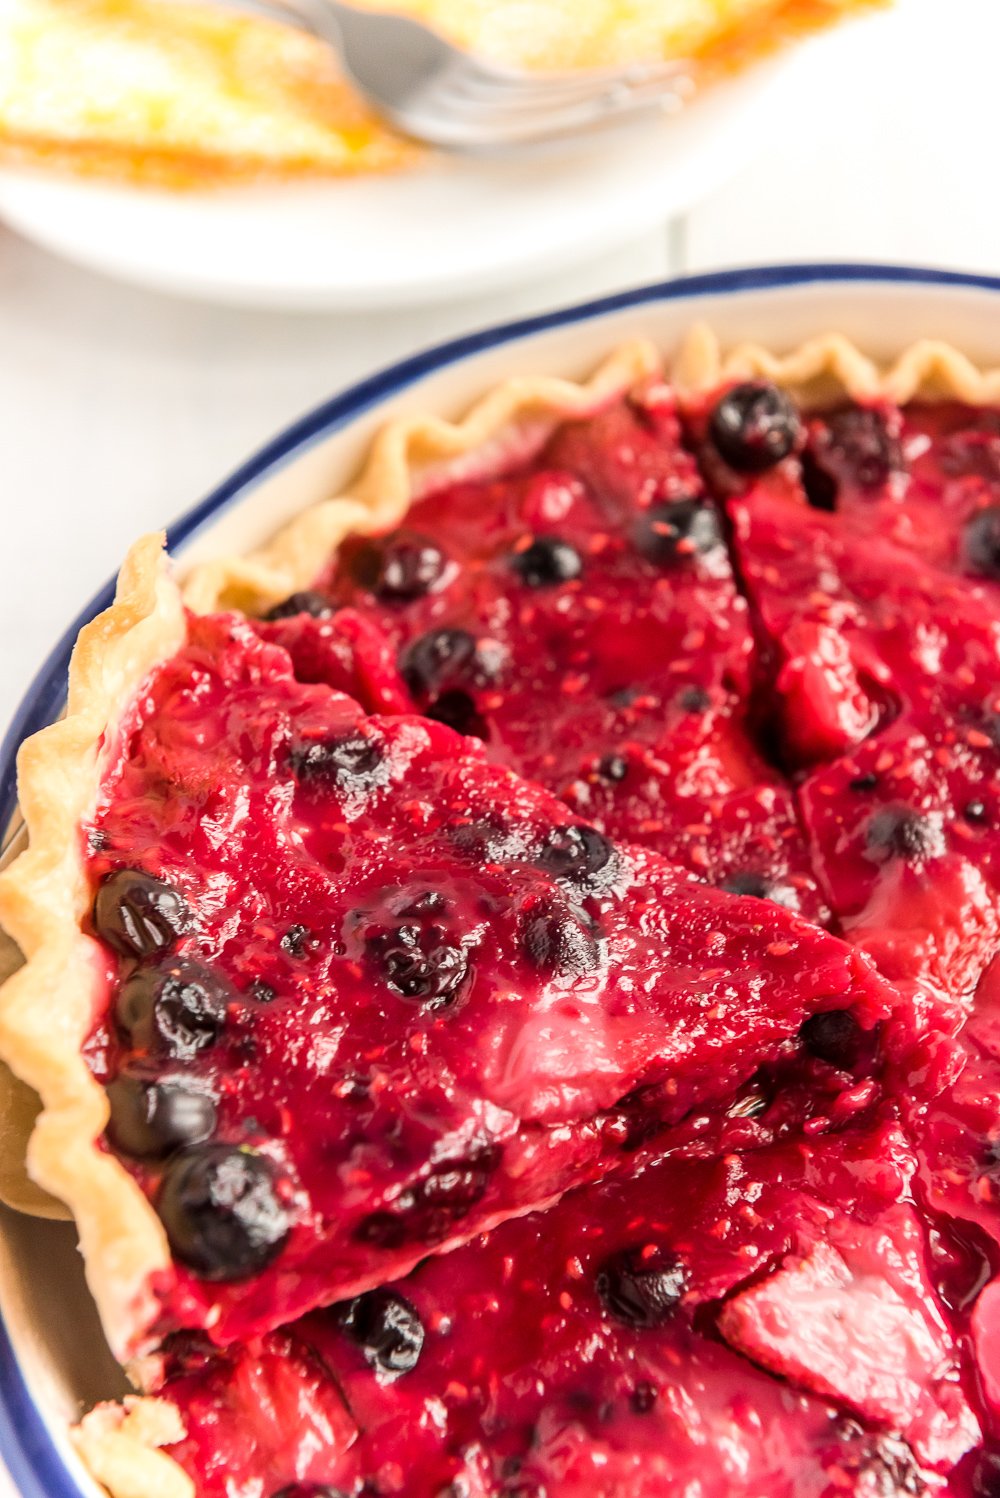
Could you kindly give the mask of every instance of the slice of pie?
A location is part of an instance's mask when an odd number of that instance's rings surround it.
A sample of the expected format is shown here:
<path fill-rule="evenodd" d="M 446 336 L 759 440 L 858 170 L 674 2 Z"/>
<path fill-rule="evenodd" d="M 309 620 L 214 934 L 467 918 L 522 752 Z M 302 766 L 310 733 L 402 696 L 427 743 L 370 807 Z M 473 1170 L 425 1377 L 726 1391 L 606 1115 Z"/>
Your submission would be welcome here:
<path fill-rule="evenodd" d="M 320 1312 L 240 1350 L 214 1351 L 203 1338 L 175 1337 L 159 1359 L 156 1402 L 140 1402 L 130 1415 L 104 1407 L 85 1420 L 77 1440 L 100 1476 L 123 1458 L 137 1476 L 173 1459 L 204 1498 L 251 1491 L 288 1494 L 526 1495 L 741 1498 L 932 1492 L 980 1437 L 963 1388 L 962 1315 L 955 1315 L 934 1290 L 925 1265 L 925 1231 L 906 1196 L 914 1162 L 898 1126 L 874 1119 L 843 1132 L 715 1158 L 642 1152 L 629 1179 L 608 1181 L 571 1193 L 549 1211 L 510 1222 L 445 1258 L 429 1259 L 408 1278 Z M 155 1456 L 131 1436 L 141 1424 L 168 1439 Z"/>
<path fill-rule="evenodd" d="M 426 157 L 420 147 L 396 134 L 375 117 L 343 79 L 331 49 L 307 32 L 258 15 L 188 0 L 7 0 L 0 18 L 0 154 L 17 161 L 171 187 L 196 187 L 261 176 L 350 175 L 413 167 Z M 693 81 L 750 64 L 759 55 L 872 4 L 874 0 L 686 0 L 665 4 L 647 0 L 411 0 L 379 8 L 411 14 L 496 61 L 557 71 L 663 58 L 690 59 Z"/>
<path fill-rule="evenodd" d="M 187 617 L 157 559 L 155 538 L 132 553 L 116 608 L 92 626 L 78 648 L 68 719 L 29 744 L 20 765 L 32 848 L 3 879 L 2 918 L 31 960 L 4 990 L 3 1051 L 47 1105 L 31 1150 L 36 1179 L 75 1210 L 95 1291 L 115 1349 L 127 1356 L 179 1326 L 205 1327 L 221 1343 L 252 1335 L 405 1272 L 415 1263 L 612 1166 L 636 1137 L 732 1090 L 822 1011 L 848 1012 L 869 1029 L 893 998 L 863 958 L 788 910 L 709 888 L 653 854 L 614 843 L 540 788 L 488 763 L 480 747 L 441 724 L 409 716 L 372 717 L 332 686 L 299 682 L 290 655 L 234 615 Z M 484 675 L 503 648 L 478 645 Z"/>

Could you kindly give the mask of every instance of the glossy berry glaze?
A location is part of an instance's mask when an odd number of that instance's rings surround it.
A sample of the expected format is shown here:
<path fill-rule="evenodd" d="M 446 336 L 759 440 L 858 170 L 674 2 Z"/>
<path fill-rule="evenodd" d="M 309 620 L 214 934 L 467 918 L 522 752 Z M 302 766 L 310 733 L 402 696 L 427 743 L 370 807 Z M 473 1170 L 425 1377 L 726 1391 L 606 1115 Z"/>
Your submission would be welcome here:
<path fill-rule="evenodd" d="M 929 978 L 940 991 L 968 997 L 998 935 L 990 834 L 998 819 L 991 791 L 1000 743 L 995 626 L 1000 592 L 1000 414 L 950 403 L 842 408 L 808 420 L 775 388 L 753 382 L 679 414 L 672 393 L 658 385 L 590 420 L 562 426 L 532 464 L 501 479 L 458 483 L 415 504 L 398 533 L 346 544 L 312 599 L 360 612 L 390 642 L 415 707 L 484 738 L 489 756 L 542 783 L 611 835 L 657 848 L 711 882 L 771 897 L 864 941 L 895 979 Z M 308 637 L 316 626 L 301 615 L 293 627 Z"/>
<path fill-rule="evenodd" d="M 497 480 L 463 482 L 416 504 L 395 536 L 346 544 L 325 589 L 336 604 L 354 604 L 392 641 L 416 709 L 484 739 L 491 759 L 543 784 L 611 836 L 654 848 L 712 883 L 768 894 L 814 919 L 825 920 L 789 785 L 761 751 L 754 729 L 754 644 L 747 607 L 736 587 L 720 514 L 683 439 L 673 394 L 659 385 L 593 418 L 561 428 L 527 470 Z"/>
<path fill-rule="evenodd" d="M 479 747 L 443 725 L 406 717 L 369 718 L 343 693 L 296 679 L 290 656 L 233 615 L 191 621 L 190 640 L 132 705 L 89 837 L 94 927 L 107 955 L 108 1006 L 86 1046 L 89 1063 L 112 1101 L 108 1140 L 146 1190 L 165 1226 L 177 1267 L 161 1284 L 162 1330 L 204 1324 L 221 1343 L 246 1336 L 406 1271 L 430 1249 L 442 1249 L 603 1171 L 646 1131 L 681 1120 L 694 1104 L 725 1095 L 795 1040 L 801 1023 L 818 1011 L 848 1011 L 867 1029 L 889 1010 L 893 995 L 859 954 L 785 909 L 709 888 L 653 854 L 616 846 L 543 790 L 487 763 Z"/>
<path fill-rule="evenodd" d="M 951 1492 L 969 1491 L 979 1433 L 952 1315 L 927 1275 L 922 1226 L 907 1195 L 913 1161 L 898 1127 L 877 1118 L 842 1133 L 714 1156 L 690 1147 L 666 1157 L 640 1153 L 631 1176 L 576 1190 L 548 1212 L 510 1222 L 445 1259 L 430 1259 L 407 1279 L 324 1312 L 237 1354 L 214 1355 L 200 1343 L 176 1339 L 165 1352 L 163 1393 L 183 1410 L 188 1437 L 171 1452 L 194 1475 L 205 1498 L 237 1493 L 464 1495 L 558 1495 L 562 1498 L 657 1498 L 682 1493 L 692 1498 L 833 1498 L 839 1494 L 896 1495 L 937 1492 L 960 1463 L 961 1476 Z M 291 1369 L 300 1377 L 294 1423 L 283 1418 Z M 335 1428 L 334 1440 L 316 1433 L 327 1422 Z"/>
<path fill-rule="evenodd" d="M 101 818 L 93 873 L 138 866 L 181 890 L 190 925 L 156 891 L 138 921 L 168 922 L 168 964 L 197 957 L 232 987 L 228 1002 L 191 1000 L 211 1038 L 193 1046 L 168 999 L 157 1039 L 131 956 L 109 969 L 119 1021 L 94 1035 L 91 1060 L 116 1100 L 110 1140 L 159 1205 L 187 1271 L 164 1287 L 164 1327 L 221 1319 L 212 1336 L 247 1341 L 220 1355 L 190 1338 L 169 1341 L 163 1374 L 190 1432 L 176 1452 L 206 1498 L 306 1498 L 402 1493 L 414 1498 L 653 1498 L 832 1498 L 836 1493 L 1000 1495 L 1000 1105 L 1000 876 L 995 855 L 1000 744 L 1000 416 L 951 404 L 855 407 L 807 419 L 775 388 L 753 381 L 684 412 L 661 386 L 557 432 L 537 459 L 504 477 L 460 482 L 417 503 L 400 532 L 348 543 L 317 585 L 253 626 L 208 620 L 161 679 Z M 623 1171 L 388 1283 L 429 1248 L 442 1249 L 613 1164 Z M 889 996 L 836 943 L 792 920 L 784 906 L 840 931 L 893 981 Z M 744 899 L 717 894 L 618 842 L 644 845 Z M 268 1325 L 375 1283 L 379 1288 L 264 1337 Z M 157 1080 L 139 1110 L 156 1146 L 135 1129 L 135 1071 Z M 354 746 L 325 762 L 334 720 Z M 215 1176 L 247 1142 L 235 1183 Z M 362 721 L 337 691 L 388 717 Z"/>
<path fill-rule="evenodd" d="M 900 412 L 848 411 L 812 426 L 806 457 L 741 487 L 729 507 L 736 538 L 735 554 L 762 641 L 762 665 L 771 677 L 770 711 L 798 796 L 821 887 L 846 934 L 867 946 L 888 975 L 903 982 L 922 977 L 949 994 L 968 997 L 997 943 L 1000 878 L 996 853 L 1000 643 L 998 627 L 1000 552 L 991 560 L 984 541 L 1000 490 L 1000 467 L 989 482 L 982 472 L 993 449 L 977 438 L 996 427 L 996 417 L 944 406 Z M 838 477 L 836 494 L 817 479 L 817 473 Z"/>

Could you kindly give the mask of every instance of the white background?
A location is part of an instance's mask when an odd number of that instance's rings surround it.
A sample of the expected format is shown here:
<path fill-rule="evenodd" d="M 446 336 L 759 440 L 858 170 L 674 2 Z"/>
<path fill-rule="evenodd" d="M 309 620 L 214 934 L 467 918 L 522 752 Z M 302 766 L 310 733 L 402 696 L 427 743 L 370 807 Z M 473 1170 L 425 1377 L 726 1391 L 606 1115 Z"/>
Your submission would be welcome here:
<path fill-rule="evenodd" d="M 189 506 L 278 428 L 346 383 L 434 340 L 505 318 L 683 271 L 779 260 L 884 259 L 1000 272 L 996 74 L 1000 48 L 1000 0 L 901 0 L 897 13 L 823 43 L 802 73 L 797 107 L 777 139 L 763 142 L 757 161 L 690 216 L 600 262 L 547 282 L 444 308 L 352 316 L 245 312 L 189 304 L 125 288 L 56 261 L 0 227 L 0 554 L 0 726 L 6 723 L 32 673 L 68 620 L 114 569 L 131 539 Z"/>

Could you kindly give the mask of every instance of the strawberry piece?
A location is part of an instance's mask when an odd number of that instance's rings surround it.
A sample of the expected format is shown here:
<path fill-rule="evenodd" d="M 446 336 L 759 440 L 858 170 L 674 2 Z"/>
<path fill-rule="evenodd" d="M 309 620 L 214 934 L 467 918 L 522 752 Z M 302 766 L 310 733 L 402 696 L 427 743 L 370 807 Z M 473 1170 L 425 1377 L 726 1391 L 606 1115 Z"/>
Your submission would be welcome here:
<path fill-rule="evenodd" d="M 314 1351 L 294 1331 L 273 1333 L 264 1342 L 222 1354 L 197 1337 L 179 1334 L 165 1350 L 164 1360 L 172 1375 L 170 1395 L 184 1414 L 185 1440 L 170 1452 L 185 1468 L 196 1474 L 200 1494 L 230 1494 L 232 1475 L 245 1471 L 259 1493 L 276 1493 L 293 1483 L 319 1485 L 330 1478 L 358 1433 L 334 1381 Z"/>
<path fill-rule="evenodd" d="M 954 1379 L 955 1344 L 934 1301 L 922 1266 L 923 1238 L 913 1210 L 902 1206 L 886 1213 L 872 1229 L 854 1222 L 817 1244 L 804 1256 L 791 1255 L 771 1276 L 729 1300 L 720 1319 L 720 1330 L 730 1345 L 773 1372 L 851 1408 L 866 1421 L 901 1431 L 922 1458 L 951 1466 L 974 1444 L 980 1432 Z"/>

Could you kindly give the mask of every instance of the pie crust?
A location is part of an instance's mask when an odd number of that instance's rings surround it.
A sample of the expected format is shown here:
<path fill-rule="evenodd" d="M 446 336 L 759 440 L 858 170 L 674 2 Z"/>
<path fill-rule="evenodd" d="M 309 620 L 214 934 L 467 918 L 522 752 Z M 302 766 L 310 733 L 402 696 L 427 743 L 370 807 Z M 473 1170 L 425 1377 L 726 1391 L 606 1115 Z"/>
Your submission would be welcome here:
<path fill-rule="evenodd" d="M 96 986 L 101 984 L 98 943 L 80 929 L 91 898 L 85 881 L 81 826 L 93 807 L 102 773 L 103 751 L 113 741 L 119 716 L 151 671 L 180 648 L 186 627 L 180 596 L 169 575 L 160 536 L 150 535 L 135 545 L 121 570 L 115 603 L 81 632 L 71 663 L 66 717 L 24 742 L 18 757 L 19 793 L 30 844 L 0 877 L 0 920 L 27 960 L 0 989 L 0 1053 L 20 1080 L 37 1093 L 43 1104 L 26 1152 L 28 1174 L 39 1187 L 67 1205 L 77 1221 L 89 1281 L 113 1349 L 124 1347 L 124 1327 L 135 1317 L 153 1314 L 148 1277 L 170 1263 L 165 1234 L 138 1187 L 112 1157 L 95 1147 L 109 1115 L 106 1098 L 84 1062 L 81 1049 L 92 1022 Z"/>
<path fill-rule="evenodd" d="M 69 1207 L 78 1224 L 90 1285 L 113 1349 L 122 1355 L 129 1328 L 152 1318 L 151 1276 L 171 1263 L 166 1238 L 154 1211 L 124 1167 L 97 1147 L 109 1110 L 80 1053 L 93 1013 L 97 943 L 79 928 L 89 905 L 79 832 L 96 799 L 106 746 L 112 745 L 122 710 L 152 671 L 178 649 L 185 636 L 184 603 L 198 613 L 230 608 L 258 613 L 313 582 L 318 565 L 347 534 L 380 532 L 397 524 L 412 501 L 453 477 L 496 470 L 538 450 L 559 420 L 585 417 L 634 385 L 668 377 L 687 403 L 733 380 L 761 375 L 785 387 L 808 408 L 823 408 L 847 397 L 863 400 L 885 395 L 901 403 L 920 397 L 1000 404 L 1000 370 L 981 371 L 957 350 L 938 342 L 916 343 L 882 370 L 839 335 L 818 338 L 781 357 L 750 343 L 724 354 L 710 329 L 697 327 L 667 364 L 649 343 L 629 344 L 612 355 L 586 384 L 523 376 L 501 385 L 458 422 L 411 417 L 390 424 L 375 442 L 370 459 L 349 493 L 309 508 L 250 557 L 209 563 L 192 571 L 181 596 L 155 535 L 140 540 L 125 560 L 114 605 L 82 631 L 72 660 L 66 717 L 24 743 L 18 759 L 20 795 L 31 844 L 0 877 L 0 920 L 27 960 L 0 988 L 0 1055 L 43 1105 L 28 1148 L 27 1169 L 33 1184 Z M 191 1479 L 156 1448 L 176 1438 L 177 1411 L 163 1401 L 141 1399 L 123 1411 L 101 1407 L 86 1418 L 74 1436 L 85 1463 L 117 1498 L 189 1498 Z M 12 1204 L 39 1209 L 15 1177 L 0 1177 L 0 1188 Z M 25 1117 L 22 1102 L 4 1104 L 11 1116 Z"/>

